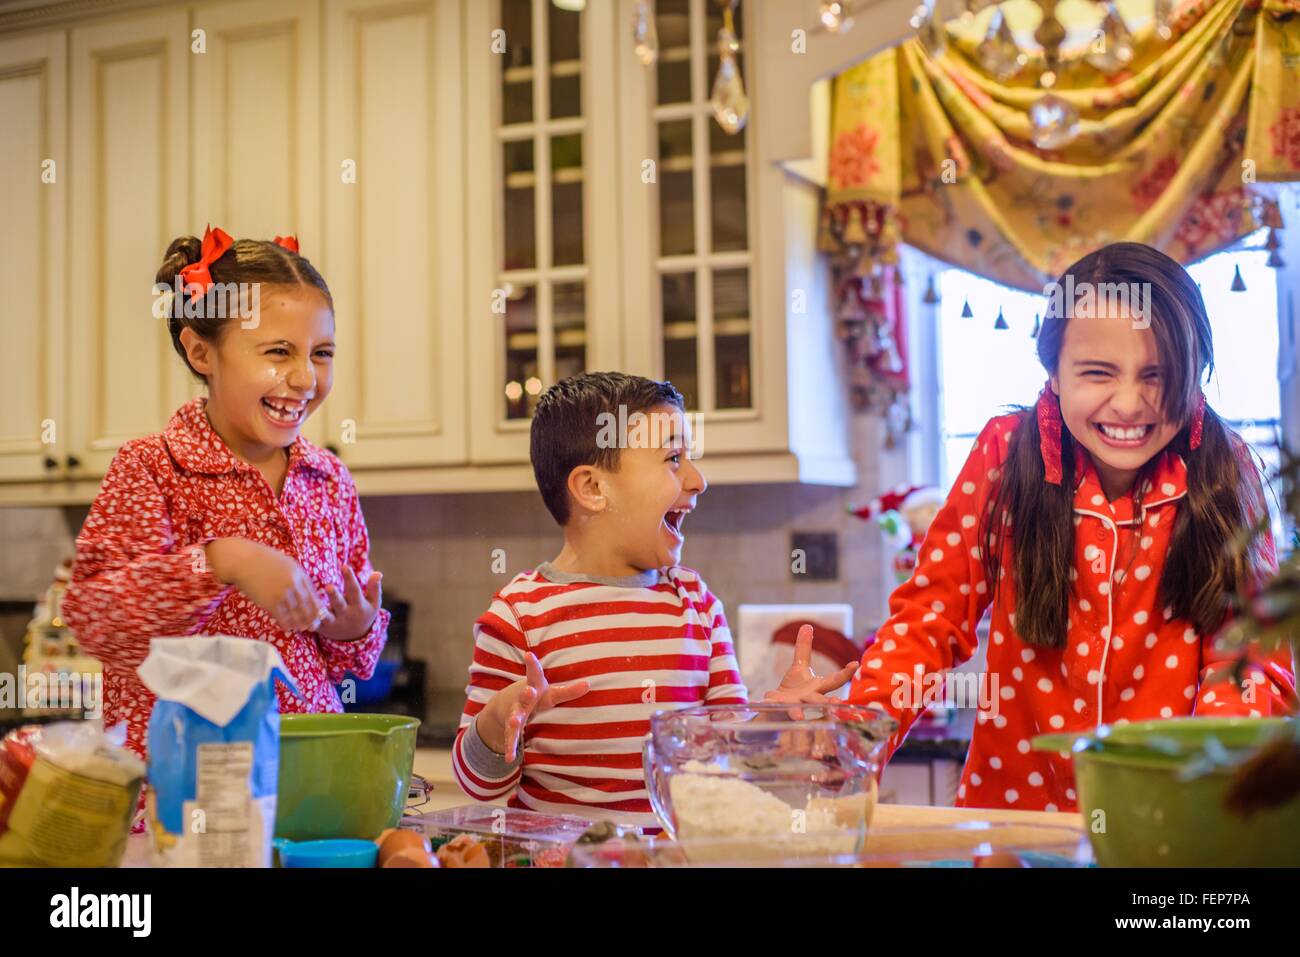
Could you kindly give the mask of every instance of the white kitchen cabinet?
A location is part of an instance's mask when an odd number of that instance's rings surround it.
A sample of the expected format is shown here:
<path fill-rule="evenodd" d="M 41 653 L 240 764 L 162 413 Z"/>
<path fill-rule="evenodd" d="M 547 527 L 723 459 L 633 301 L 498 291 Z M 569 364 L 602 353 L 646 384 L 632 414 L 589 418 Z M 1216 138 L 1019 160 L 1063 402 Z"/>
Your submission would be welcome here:
<path fill-rule="evenodd" d="M 542 389 L 577 371 L 619 368 L 621 356 L 619 245 L 614 35 L 623 26 L 613 3 L 590 3 L 582 13 L 561 10 L 548 0 L 487 0 L 466 5 L 464 42 L 467 64 L 467 97 L 465 102 L 467 303 L 469 364 L 474 371 L 468 390 L 471 460 L 484 464 L 528 462 L 528 415 Z"/>
<path fill-rule="evenodd" d="M 63 264 L 68 186 L 66 86 L 66 38 L 62 32 L 54 31 L 0 40 L 0 105 L 5 141 L 0 151 L 0 206 L 6 228 L 0 234 L 0 288 L 5 291 L 3 347 L 0 351 L 0 480 L 36 480 L 63 471 L 69 447 L 63 394 L 65 342 Z"/>
<path fill-rule="evenodd" d="M 96 22 L 70 30 L 69 241 L 65 255 L 46 264 L 53 269 L 61 265 L 67 281 L 69 336 L 66 360 L 69 431 L 79 463 L 72 476 L 102 476 L 118 447 L 130 438 L 160 430 L 192 390 L 188 371 L 178 359 L 162 321 L 152 317 L 154 276 L 170 239 L 193 230 L 189 189 L 189 11 L 169 7 L 151 13 Z"/>
<path fill-rule="evenodd" d="M 826 266 L 815 247 L 822 197 L 818 186 L 786 171 L 778 139 L 788 117 L 775 107 L 782 97 L 801 96 L 807 112 L 812 83 L 790 92 L 787 72 L 792 53 L 790 22 L 808 29 L 808 6 L 741 0 L 734 19 L 741 46 L 739 61 L 751 107 L 745 129 L 729 136 L 715 121 L 710 100 L 717 69 L 718 4 L 703 0 L 662 0 L 657 5 L 661 54 L 655 69 L 624 69 L 622 140 L 631 156 L 657 157 L 658 188 L 625 188 L 625 234 L 651 238 L 629 247 L 623 261 L 630 329 L 626 362 L 631 370 L 688 384 L 705 427 L 702 468 L 714 481 L 801 481 L 851 486 L 856 477 L 849 444 L 849 417 L 842 351 L 833 329 Z M 626 62 L 636 63 L 630 34 L 620 44 Z M 635 0 L 621 0 L 623 15 L 630 23 Z"/>
<path fill-rule="evenodd" d="M 766 129 L 780 127 L 780 117 L 764 115 L 764 75 L 750 54 L 769 23 L 754 2 L 739 5 L 736 23 L 751 111 L 746 129 L 729 137 L 714 120 L 710 100 L 717 63 L 718 4 L 707 0 L 658 0 L 659 61 L 653 68 L 639 65 L 631 35 L 636 0 L 588 4 L 583 14 L 559 12 L 548 0 L 496 0 L 470 5 L 465 37 L 470 90 L 488 93 L 467 110 L 466 140 L 469 162 L 469 356 L 479 374 L 471 386 L 471 459 L 476 462 L 528 462 L 528 414 L 538 393 L 573 371 L 615 369 L 673 381 L 684 393 L 695 420 L 704 471 L 714 481 L 805 481 L 851 485 L 856 475 L 848 448 L 848 411 L 821 263 L 814 247 L 821 194 L 777 165 Z M 580 233 L 584 256 L 556 262 L 555 246 Z M 581 164 L 569 166 L 577 136 L 581 136 Z M 558 111 L 552 91 L 559 86 L 568 98 Z M 564 30 L 566 54 L 553 54 Z M 567 294 L 585 284 L 586 298 Z"/>
<path fill-rule="evenodd" d="M 386 0 L 331 0 L 326 6 L 325 150 L 317 166 L 324 174 L 325 239 L 322 269 L 334 296 L 338 342 L 334 390 L 325 413 L 331 443 L 350 467 L 359 470 L 464 464 L 467 460 L 466 392 L 475 370 L 465 362 L 463 103 L 461 33 L 462 4 L 453 0 L 394 5 Z M 417 490 L 428 476 L 414 478 Z"/>
<path fill-rule="evenodd" d="M 215 224 L 237 236 L 294 233 L 333 290 L 339 343 L 333 394 L 308 424 L 307 437 L 337 449 L 367 494 L 529 489 L 528 417 L 540 391 L 576 370 L 623 370 L 675 381 L 700 414 L 702 466 L 711 482 L 802 481 L 850 485 L 854 479 L 842 356 L 829 311 L 825 266 L 814 247 L 821 195 L 800 163 L 813 153 L 808 119 L 814 48 L 844 42 L 810 34 L 807 57 L 790 54 L 791 26 L 812 27 L 806 3 L 744 0 L 737 18 L 751 115 L 743 134 L 726 136 L 708 103 L 717 66 L 718 5 L 710 0 L 659 0 L 660 64 L 642 68 L 632 45 L 633 0 L 601 0 L 574 14 L 547 0 L 282 0 L 113 5 L 92 16 L 59 4 L 0 17 L 0 52 L 0 94 L 17 149 L 4 154 L 12 236 L 39 236 L 33 245 L 10 240 L 3 256 L 20 328 L 0 362 L 0 502 L 88 501 L 121 442 L 162 428 L 175 407 L 199 390 L 150 311 L 152 276 L 170 239 Z M 58 188 L 24 188 L 22 171 L 44 153 L 61 154 Z M 192 48 L 194 30 L 203 30 L 204 52 Z"/>
<path fill-rule="evenodd" d="M 734 23 L 741 45 L 739 64 L 753 108 L 744 129 L 728 134 L 716 122 L 709 99 L 718 67 L 716 36 L 722 24 L 719 4 L 708 0 L 661 0 L 655 5 L 660 54 L 657 65 L 643 69 L 633 58 L 625 68 L 623 138 L 629 154 L 652 161 L 655 181 L 647 186 L 643 176 L 626 180 L 624 194 L 629 242 L 624 261 L 629 293 L 623 308 L 631 329 L 627 359 L 629 370 L 673 381 L 706 424 L 704 454 L 780 450 L 784 400 L 765 388 L 773 371 L 779 375 L 767 346 L 780 340 L 762 332 L 765 316 L 782 325 L 781 294 L 768 303 L 762 277 L 756 274 L 754 252 L 761 239 L 756 138 L 764 123 L 752 94 L 758 68 L 751 56 L 750 3 L 737 4 Z M 630 22 L 635 3 L 624 5 Z"/>
<path fill-rule="evenodd" d="M 209 222 L 237 238 L 297 235 L 303 255 L 320 267 L 324 250 L 320 198 L 322 100 L 321 95 L 321 36 L 319 3 L 296 0 L 243 0 L 195 6 L 190 29 L 202 32 L 203 52 L 192 52 L 193 100 L 190 129 L 193 143 L 192 221 L 188 228 L 197 236 Z M 327 404 L 308 420 L 303 433 L 318 444 L 326 441 Z"/>

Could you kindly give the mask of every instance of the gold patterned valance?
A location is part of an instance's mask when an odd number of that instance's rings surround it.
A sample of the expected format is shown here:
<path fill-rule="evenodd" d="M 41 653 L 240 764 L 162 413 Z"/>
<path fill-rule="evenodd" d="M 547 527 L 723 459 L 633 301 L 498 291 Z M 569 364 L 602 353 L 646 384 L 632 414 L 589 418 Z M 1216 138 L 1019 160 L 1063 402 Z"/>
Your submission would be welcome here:
<path fill-rule="evenodd" d="M 1281 227 L 1281 219 L 1266 183 L 1300 180 L 1300 0 L 1194 0 L 1178 6 L 1171 39 L 1161 40 L 1149 25 L 1136 31 L 1133 57 L 1127 68 L 1108 75 L 1084 62 L 1064 70 L 1053 91 L 1079 112 L 1078 135 L 1061 147 L 1047 150 L 1034 145 L 1029 109 L 1043 94 L 1032 75 L 1003 83 L 981 70 L 970 38 L 955 37 L 937 58 L 915 39 L 864 62 L 835 79 L 828 193 L 821 241 L 841 262 L 854 258 L 851 274 L 865 278 L 877 264 L 893 262 L 892 244 L 900 239 L 950 263 L 1015 287 L 1038 291 L 1081 255 L 1111 241 L 1134 240 L 1157 246 L 1184 263 L 1200 259 L 1264 225 Z"/>

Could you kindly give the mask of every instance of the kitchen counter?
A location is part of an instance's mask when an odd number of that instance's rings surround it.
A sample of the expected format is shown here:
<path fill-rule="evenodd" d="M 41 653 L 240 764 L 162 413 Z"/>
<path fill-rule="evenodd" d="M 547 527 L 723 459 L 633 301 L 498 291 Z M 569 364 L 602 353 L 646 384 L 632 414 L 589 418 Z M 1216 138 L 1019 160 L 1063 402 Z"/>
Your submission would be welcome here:
<path fill-rule="evenodd" d="M 1053 830 L 1044 833 L 1046 825 L 1083 830 L 1082 815 L 1075 813 L 925 806 L 881 803 L 876 807 L 868 840 L 868 851 L 883 853 L 902 848 L 931 850 L 969 845 L 970 839 L 955 831 L 930 830 L 920 834 L 904 834 L 896 829 L 928 828 L 933 829 L 983 822 L 998 827 L 1003 839 L 1022 847 L 1060 842 L 1061 832 Z M 417 810 L 423 812 L 441 810 L 473 803 L 456 785 L 451 768 L 450 749 L 418 747 L 412 769 L 432 786 L 428 802 Z M 148 866 L 149 855 L 147 838 L 143 835 L 132 835 L 122 866 Z M 505 798 L 490 803 L 505 805 Z"/>
<path fill-rule="evenodd" d="M 999 847 L 1050 848 L 1055 852 L 1066 853 L 1084 837 L 1082 815 L 1074 813 L 881 804 L 876 807 L 867 839 L 866 852 L 878 854 L 949 851 L 955 857 L 967 857 L 975 845 L 992 838 Z"/>
<path fill-rule="evenodd" d="M 964 837 L 954 826 L 985 822 L 999 828 L 1003 843 L 1011 842 L 1020 847 L 1059 844 L 1061 836 L 1058 827 L 1071 828 L 1082 834 L 1082 815 L 1075 813 L 1049 812 L 880 804 L 875 811 L 867 846 L 868 852 L 885 853 L 901 850 L 929 852 L 946 848 L 964 848 L 970 845 L 969 835 Z M 130 838 L 122 867 L 145 867 L 150 862 L 146 835 L 139 834 Z M 472 803 L 457 789 L 454 794 L 435 785 L 438 798 L 420 810 L 430 810 Z M 423 760 L 417 757 L 417 768 L 423 766 L 426 773 L 437 774 L 442 765 L 438 752 L 421 752 Z M 932 830 L 909 833 L 898 829 L 927 828 Z M 1054 826 L 1050 831 L 1044 825 Z"/>
<path fill-rule="evenodd" d="M 1051 825 L 1082 829 L 1083 819 L 1080 813 L 1052 812 L 1004 809 L 943 807 L 879 804 L 873 818 L 873 826 L 894 828 L 943 826 L 978 821 L 1011 825 Z"/>

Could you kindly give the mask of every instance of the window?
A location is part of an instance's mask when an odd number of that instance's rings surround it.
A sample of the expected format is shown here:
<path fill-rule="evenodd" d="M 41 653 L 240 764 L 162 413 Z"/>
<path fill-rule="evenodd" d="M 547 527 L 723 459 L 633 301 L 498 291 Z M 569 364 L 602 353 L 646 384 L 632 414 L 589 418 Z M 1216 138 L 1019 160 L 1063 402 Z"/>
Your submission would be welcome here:
<path fill-rule="evenodd" d="M 660 42 L 654 115 L 657 143 L 659 247 L 656 263 L 662 318 L 663 375 L 681 390 L 690 409 L 708 411 L 752 408 L 752 309 L 747 196 L 749 130 L 729 135 L 716 124 L 710 104 L 711 87 L 719 65 L 716 38 L 723 22 L 720 4 L 714 0 L 656 0 L 656 28 Z M 743 1 L 734 10 L 735 31 L 742 45 L 737 64 L 745 75 Z"/>
<path fill-rule="evenodd" d="M 948 488 L 962 467 L 982 426 L 1013 404 L 1032 405 L 1047 378 L 1038 360 L 1032 330 L 1046 303 L 1043 296 L 1008 288 L 962 270 L 936 264 L 936 287 L 940 294 L 938 347 L 941 485 Z M 1214 333 L 1215 373 L 1204 387 L 1207 401 L 1252 447 L 1272 474 L 1279 465 L 1280 391 L 1276 375 L 1278 350 L 1277 273 L 1265 264 L 1269 254 L 1263 249 L 1264 231 L 1245 239 L 1238 247 L 1206 258 L 1187 270 L 1200 286 Z M 1284 542 L 1276 494 L 1269 497 L 1280 548 Z M 1231 288 L 1235 269 L 1239 268 L 1247 289 L 1235 293 Z M 1008 329 L 993 328 L 1000 309 Z M 963 319 L 962 312 L 967 301 L 974 316 Z"/>
<path fill-rule="evenodd" d="M 502 162 L 502 242 L 498 264 L 499 287 L 506 292 L 504 418 L 528 419 L 545 387 L 585 369 L 587 344 L 584 137 L 586 130 L 582 97 L 582 13 L 560 9 L 548 0 L 501 0 L 501 25 L 510 41 L 500 69 L 501 97 L 497 134 Z"/>

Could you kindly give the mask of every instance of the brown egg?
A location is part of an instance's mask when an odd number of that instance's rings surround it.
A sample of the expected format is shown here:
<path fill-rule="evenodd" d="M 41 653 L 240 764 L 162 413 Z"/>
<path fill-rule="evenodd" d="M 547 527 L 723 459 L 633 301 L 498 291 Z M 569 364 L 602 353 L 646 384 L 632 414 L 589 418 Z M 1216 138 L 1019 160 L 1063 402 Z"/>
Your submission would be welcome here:
<path fill-rule="evenodd" d="M 398 854 L 408 851 L 414 851 L 429 855 L 432 851 L 430 840 L 423 834 L 412 830 L 398 829 L 393 829 L 383 836 L 379 845 L 378 862 L 380 867 L 386 866 L 388 859 Z"/>
<path fill-rule="evenodd" d="M 1000 851 L 984 855 L 974 857 L 974 867 L 991 868 L 1024 868 L 1030 866 L 1013 852 Z"/>
<path fill-rule="evenodd" d="M 478 841 L 468 834 L 461 834 L 449 842 L 441 846 L 437 852 L 437 858 L 442 866 L 452 868 L 489 868 L 491 864 L 486 848 Z"/>
<path fill-rule="evenodd" d="M 441 866 L 437 858 L 431 853 L 417 847 L 406 849 L 390 855 L 382 866 L 386 868 L 435 868 Z"/>

